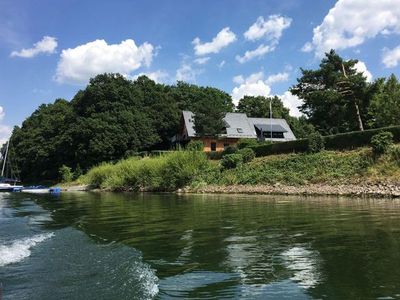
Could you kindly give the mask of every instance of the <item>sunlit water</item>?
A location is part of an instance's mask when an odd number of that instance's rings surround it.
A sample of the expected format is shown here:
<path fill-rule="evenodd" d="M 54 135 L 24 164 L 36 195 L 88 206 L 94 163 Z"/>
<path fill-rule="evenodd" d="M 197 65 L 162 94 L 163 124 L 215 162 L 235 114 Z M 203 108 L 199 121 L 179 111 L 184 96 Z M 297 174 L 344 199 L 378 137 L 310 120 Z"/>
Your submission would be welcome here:
<path fill-rule="evenodd" d="M 400 200 L 387 200 L 336 198 L 308 198 L 277 196 L 189 195 L 183 196 L 168 194 L 108 194 L 86 193 L 64 194 L 59 197 L 1 193 L 0 198 L 0 285 L 4 299 L 163 299 L 179 298 L 306 299 L 400 299 Z"/>

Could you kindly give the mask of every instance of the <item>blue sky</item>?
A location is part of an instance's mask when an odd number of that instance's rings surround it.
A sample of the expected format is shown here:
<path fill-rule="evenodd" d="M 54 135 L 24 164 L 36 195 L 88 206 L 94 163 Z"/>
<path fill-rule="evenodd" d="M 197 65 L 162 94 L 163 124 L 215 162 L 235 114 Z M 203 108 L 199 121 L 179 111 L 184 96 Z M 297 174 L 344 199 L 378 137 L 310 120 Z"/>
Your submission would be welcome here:
<path fill-rule="evenodd" d="M 309 0 L 198 0 L 88 1 L 66 0 L 62 1 L 46 0 L 30 1 L 0 0 L 0 141 L 6 139 L 13 125 L 18 125 L 42 103 L 52 102 L 57 98 L 71 99 L 76 92 L 85 86 L 90 76 L 99 72 L 120 72 L 131 79 L 140 74 L 147 74 L 158 82 L 173 84 L 178 79 L 198 84 L 217 87 L 231 94 L 236 102 L 242 95 L 280 95 L 293 114 L 297 115 L 296 107 L 301 102 L 287 92 L 299 75 L 299 68 L 317 68 L 322 54 L 333 47 L 345 58 L 358 58 L 361 62 L 357 68 L 371 79 L 388 75 L 392 73 L 399 75 L 400 53 L 400 0 L 325 0 L 321 1 Z"/>

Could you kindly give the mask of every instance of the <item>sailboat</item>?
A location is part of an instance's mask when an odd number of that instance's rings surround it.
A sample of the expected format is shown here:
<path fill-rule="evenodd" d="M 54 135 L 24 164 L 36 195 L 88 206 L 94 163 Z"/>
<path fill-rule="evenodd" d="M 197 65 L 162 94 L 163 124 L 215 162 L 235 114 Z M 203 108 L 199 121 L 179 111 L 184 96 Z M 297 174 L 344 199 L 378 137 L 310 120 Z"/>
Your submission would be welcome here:
<path fill-rule="evenodd" d="M 16 184 L 18 180 L 4 177 L 6 164 L 7 162 L 8 153 L 10 141 L 10 139 L 7 143 L 5 154 L 3 158 L 3 163 L 0 178 L 0 192 L 8 192 L 21 191 L 24 187 L 20 185 L 16 185 Z M 9 183 L 14 183 L 12 184 Z"/>

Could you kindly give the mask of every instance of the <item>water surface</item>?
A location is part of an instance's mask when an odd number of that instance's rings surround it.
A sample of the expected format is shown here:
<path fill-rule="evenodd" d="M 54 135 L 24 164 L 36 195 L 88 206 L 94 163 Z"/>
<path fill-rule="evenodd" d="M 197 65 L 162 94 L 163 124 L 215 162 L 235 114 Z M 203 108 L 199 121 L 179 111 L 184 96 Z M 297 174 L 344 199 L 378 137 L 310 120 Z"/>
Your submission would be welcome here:
<path fill-rule="evenodd" d="M 198 298 L 291 299 L 400 299 L 400 200 L 353 199 L 347 198 L 310 198 L 278 196 L 140 194 L 84 193 L 63 194 L 59 197 L 1 193 L 0 198 L 0 281 L 4 299 L 145 299 Z"/>

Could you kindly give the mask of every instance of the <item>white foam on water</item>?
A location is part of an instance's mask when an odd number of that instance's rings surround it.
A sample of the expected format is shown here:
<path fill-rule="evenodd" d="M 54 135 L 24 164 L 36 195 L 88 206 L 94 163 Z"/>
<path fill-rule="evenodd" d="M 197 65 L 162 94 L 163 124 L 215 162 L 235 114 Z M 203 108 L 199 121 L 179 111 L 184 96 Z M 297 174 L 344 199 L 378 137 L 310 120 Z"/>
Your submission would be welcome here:
<path fill-rule="evenodd" d="M 19 239 L 5 245 L 0 245 L 0 267 L 3 266 L 21 261 L 22 260 L 31 255 L 31 248 L 40 243 L 54 236 L 54 233 L 49 233 L 45 234 L 40 234 L 27 238 Z"/>

